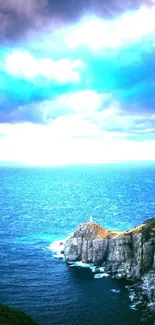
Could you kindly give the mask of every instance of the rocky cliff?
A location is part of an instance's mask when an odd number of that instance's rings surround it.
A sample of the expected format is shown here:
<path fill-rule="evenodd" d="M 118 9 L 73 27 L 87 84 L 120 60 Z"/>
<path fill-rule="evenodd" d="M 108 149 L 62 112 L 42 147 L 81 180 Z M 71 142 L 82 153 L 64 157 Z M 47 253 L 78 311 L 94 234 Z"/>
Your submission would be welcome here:
<path fill-rule="evenodd" d="M 123 232 L 110 231 L 93 222 L 81 224 L 70 238 L 66 241 L 64 249 L 64 255 L 67 263 L 78 261 L 81 261 L 87 263 L 92 263 L 104 266 L 106 272 L 120 278 L 125 278 L 134 280 L 138 280 L 144 274 L 150 270 L 155 269 L 155 218 L 148 220 L 142 224 L 130 230 Z"/>

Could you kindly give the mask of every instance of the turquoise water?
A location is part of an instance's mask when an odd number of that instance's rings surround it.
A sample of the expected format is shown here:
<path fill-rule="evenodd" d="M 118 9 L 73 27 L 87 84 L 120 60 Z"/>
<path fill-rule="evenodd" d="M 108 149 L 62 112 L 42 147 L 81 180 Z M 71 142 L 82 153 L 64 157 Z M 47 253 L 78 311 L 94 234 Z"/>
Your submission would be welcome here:
<path fill-rule="evenodd" d="M 122 281 L 109 278 L 95 279 L 93 273 L 89 270 L 81 268 L 72 268 L 67 266 L 62 259 L 55 258 L 55 254 L 51 249 L 50 244 L 58 240 L 64 239 L 73 232 L 79 223 L 87 221 L 92 214 L 93 220 L 110 229 L 124 230 L 132 227 L 155 215 L 155 202 L 154 198 L 155 188 L 155 164 L 148 164 L 82 166 L 43 168 L 0 168 L 0 215 L 1 219 L 0 236 L 0 243 L 1 247 L 0 254 L 0 302 L 8 304 L 13 307 L 22 309 L 30 314 L 42 325 L 60 324 L 64 325 L 81 324 L 104 325 L 135 325 L 140 324 L 141 314 L 137 311 L 131 309 L 131 302 L 125 287 L 126 283 Z M 114 289 L 118 292 L 110 291 Z"/>

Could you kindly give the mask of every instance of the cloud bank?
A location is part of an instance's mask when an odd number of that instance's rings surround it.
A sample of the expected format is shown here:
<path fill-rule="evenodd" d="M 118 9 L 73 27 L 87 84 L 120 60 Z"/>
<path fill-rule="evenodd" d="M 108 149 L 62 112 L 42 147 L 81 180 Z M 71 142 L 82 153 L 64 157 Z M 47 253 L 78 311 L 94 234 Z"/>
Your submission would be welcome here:
<path fill-rule="evenodd" d="M 100 153 L 103 147 L 108 160 L 123 159 L 123 150 L 127 160 L 131 157 L 136 159 L 155 158 L 152 153 L 155 139 L 155 100 L 154 96 L 155 86 L 155 40 L 155 6 L 150 2 L 130 1 L 126 3 L 122 1 L 110 1 L 106 4 L 102 5 L 99 1 L 65 2 L 65 8 L 62 1 L 28 1 L 0 0 L 0 15 L 1 19 L 0 40 L 2 45 L 0 49 L 0 149 L 3 154 L 1 160 L 20 160 L 19 149 L 22 145 L 25 150 L 24 160 L 35 164 L 36 160 L 42 159 L 41 163 L 58 164 L 60 160 L 66 162 L 104 162 L 104 156 Z M 50 145 L 54 154 L 49 157 L 48 149 Z M 44 154 L 39 159 L 39 148 Z M 65 150 L 67 156 L 65 161 L 62 154 Z M 96 158 L 92 158 L 91 147 Z M 74 160 L 70 155 L 74 151 Z M 33 154 L 38 149 L 38 156 Z M 13 151 L 8 150 L 13 147 Z"/>
<path fill-rule="evenodd" d="M 35 30 L 40 30 L 46 26 L 54 26 L 58 29 L 59 24 L 65 24 L 76 21 L 81 17 L 89 13 L 89 14 L 93 13 L 102 18 L 113 17 L 123 13 L 123 12 L 135 9 L 144 4 L 147 5 L 153 4 L 151 0 L 130 0 L 125 2 L 122 0 L 111 0 L 107 1 L 93 0 L 82 0 L 78 1 L 74 0 L 71 1 L 67 0 L 27 0 L 26 2 L 21 0 L 0 0 L 0 19 L 1 23 L 0 30 L 0 41 L 9 41 L 18 39 L 22 39 L 26 34 Z"/>

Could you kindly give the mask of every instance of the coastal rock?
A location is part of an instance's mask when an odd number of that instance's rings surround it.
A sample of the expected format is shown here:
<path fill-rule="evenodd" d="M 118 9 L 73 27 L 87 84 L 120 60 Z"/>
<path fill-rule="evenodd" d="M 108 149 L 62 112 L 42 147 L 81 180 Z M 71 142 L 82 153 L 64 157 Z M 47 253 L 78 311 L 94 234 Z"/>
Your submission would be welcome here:
<path fill-rule="evenodd" d="M 136 299 L 136 308 L 144 310 L 143 311 L 141 323 L 147 323 L 155 319 L 155 217 L 146 221 L 142 224 L 130 230 L 122 232 L 110 231 L 91 221 L 80 225 L 74 233 L 66 242 L 64 248 L 64 256 L 67 263 L 71 263 L 76 261 L 80 261 L 86 263 L 94 263 L 96 272 L 99 272 L 101 266 L 105 272 L 112 275 L 117 278 L 121 279 L 122 278 L 134 281 L 134 285 L 129 286 L 132 293 L 133 300 Z"/>
<path fill-rule="evenodd" d="M 104 266 L 106 272 L 120 278 L 125 278 L 133 280 L 138 280 L 144 274 L 155 267 L 155 218 L 148 220 L 142 224 L 130 230 L 123 232 L 110 231 L 102 227 L 98 224 L 94 222 L 90 222 L 81 224 L 70 238 L 65 242 L 64 253 L 65 259 L 67 263 L 78 261 L 81 261 L 85 263 L 92 263 Z M 152 290 L 150 295 L 153 296 Z"/>
<path fill-rule="evenodd" d="M 141 288 L 146 296 L 148 300 L 148 301 L 153 302 L 155 303 L 155 270 L 152 270 L 150 271 L 144 275 L 141 279 Z"/>
<path fill-rule="evenodd" d="M 155 270 L 155 254 L 154 252 L 154 258 L 153 267 Z"/>

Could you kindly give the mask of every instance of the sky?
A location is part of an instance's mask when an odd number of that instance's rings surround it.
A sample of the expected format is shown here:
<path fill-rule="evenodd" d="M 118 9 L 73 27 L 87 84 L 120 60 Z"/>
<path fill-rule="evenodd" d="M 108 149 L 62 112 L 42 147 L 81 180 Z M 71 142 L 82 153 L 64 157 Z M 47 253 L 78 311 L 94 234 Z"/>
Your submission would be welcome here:
<path fill-rule="evenodd" d="M 101 163 L 140 160 L 155 160 L 155 1 L 151 0 L 142 1 L 138 0 L 109 0 L 105 1 L 97 0 L 0 0 L 0 162 L 20 163 L 29 165 L 48 166 L 70 164 Z"/>

